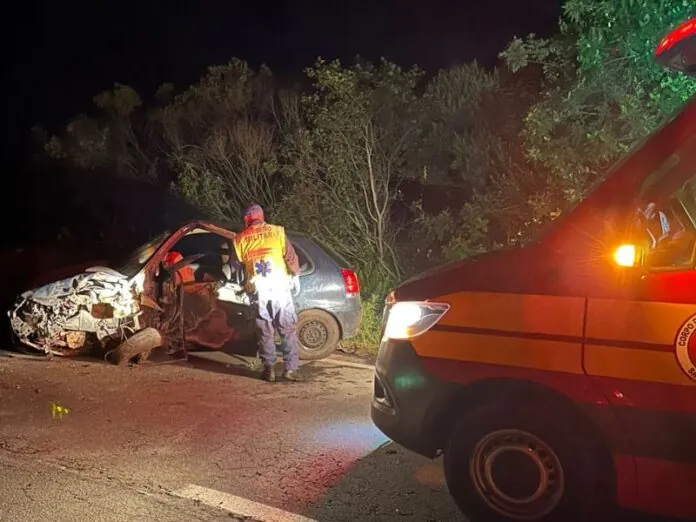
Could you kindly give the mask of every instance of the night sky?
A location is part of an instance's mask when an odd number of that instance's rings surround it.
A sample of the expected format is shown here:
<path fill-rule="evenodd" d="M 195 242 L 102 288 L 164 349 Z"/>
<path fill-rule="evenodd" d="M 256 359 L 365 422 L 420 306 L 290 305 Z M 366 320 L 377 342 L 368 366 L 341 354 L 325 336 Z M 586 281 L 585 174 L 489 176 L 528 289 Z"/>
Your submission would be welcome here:
<path fill-rule="evenodd" d="M 372 60 L 384 56 L 404 66 L 417 64 L 430 72 L 454 63 L 476 59 L 487 66 L 495 63 L 496 55 L 514 34 L 553 32 L 560 12 L 560 0 L 500 0 L 479 2 L 471 0 L 355 0 L 348 2 L 312 0 L 246 2 L 202 0 L 177 2 L 173 0 L 67 1 L 25 0 L 10 25 L 15 44 L 11 46 L 10 75 L 9 117 L 5 119 L 14 146 L 23 140 L 27 129 L 38 121 L 50 126 L 63 122 L 80 111 L 89 109 L 92 96 L 117 82 L 131 85 L 145 98 L 151 96 L 161 82 L 171 81 L 180 89 L 197 80 L 209 65 L 223 63 L 234 56 L 256 65 L 266 62 L 279 77 L 293 78 L 318 55 L 349 60 L 357 54 Z"/>
<path fill-rule="evenodd" d="M 6 56 L 4 73 L 5 100 L 2 167 L 3 181 L 0 191 L 0 219 L 13 224 L 0 238 L 0 244 L 27 243 L 39 232 L 51 238 L 55 228 L 67 222 L 75 230 L 84 222 L 83 209 L 78 207 L 71 183 L 62 173 L 47 170 L 30 163 L 30 128 L 37 123 L 54 133 L 71 118 L 92 108 L 92 97 L 118 83 L 132 85 L 147 103 L 162 82 L 172 82 L 179 91 L 196 82 L 210 65 L 223 64 L 235 57 L 246 60 L 255 67 L 265 62 L 281 80 L 293 81 L 303 79 L 303 68 L 312 64 L 317 56 L 349 62 L 357 55 L 376 61 L 383 56 L 405 67 L 416 64 L 432 74 L 443 67 L 476 59 L 487 67 L 497 64 L 497 55 L 514 35 L 554 33 L 563 0 L 357 0 L 341 2 L 323 0 L 267 1 L 239 3 L 234 0 L 177 0 L 150 0 L 66 0 L 22 0 L 5 9 Z M 98 197 L 110 194 L 114 202 L 132 203 L 124 194 L 132 194 L 136 186 L 96 175 L 84 179 Z M 137 188 L 145 205 L 164 194 L 149 194 L 142 185 Z"/>

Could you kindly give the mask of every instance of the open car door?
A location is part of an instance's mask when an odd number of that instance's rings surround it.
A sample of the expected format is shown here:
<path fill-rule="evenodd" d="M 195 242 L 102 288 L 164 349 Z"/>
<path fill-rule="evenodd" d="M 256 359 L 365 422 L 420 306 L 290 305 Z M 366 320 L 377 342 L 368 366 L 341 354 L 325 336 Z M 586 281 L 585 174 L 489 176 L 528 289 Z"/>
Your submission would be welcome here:
<path fill-rule="evenodd" d="M 177 307 L 176 313 L 170 315 L 176 318 L 178 329 L 171 324 L 167 333 L 170 346 L 182 344 L 188 350 L 202 348 L 224 351 L 240 355 L 255 356 L 254 327 L 253 314 L 238 275 L 234 271 L 224 269 L 222 247 L 230 247 L 235 233 L 205 221 L 194 221 L 186 224 L 171 235 L 161 246 L 148 264 L 146 271 L 153 275 L 147 279 L 159 287 L 157 274 L 164 270 L 168 273 L 167 287 L 178 287 L 180 291 L 168 293 L 179 296 L 175 302 L 171 299 L 166 303 L 158 303 L 166 307 Z M 160 291 L 146 292 L 158 296 L 166 294 Z"/>

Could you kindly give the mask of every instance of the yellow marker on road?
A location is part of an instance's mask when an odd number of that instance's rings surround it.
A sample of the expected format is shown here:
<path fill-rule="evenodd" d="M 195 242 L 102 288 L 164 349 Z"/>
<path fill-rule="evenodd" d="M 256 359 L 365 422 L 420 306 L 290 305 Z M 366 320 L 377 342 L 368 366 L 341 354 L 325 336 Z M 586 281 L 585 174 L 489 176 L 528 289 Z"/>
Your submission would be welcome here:
<path fill-rule="evenodd" d="M 69 409 L 58 404 L 54 403 L 53 405 L 52 403 L 52 416 L 55 420 L 56 417 L 60 419 L 65 415 L 66 415 L 71 412 L 70 411 Z"/>

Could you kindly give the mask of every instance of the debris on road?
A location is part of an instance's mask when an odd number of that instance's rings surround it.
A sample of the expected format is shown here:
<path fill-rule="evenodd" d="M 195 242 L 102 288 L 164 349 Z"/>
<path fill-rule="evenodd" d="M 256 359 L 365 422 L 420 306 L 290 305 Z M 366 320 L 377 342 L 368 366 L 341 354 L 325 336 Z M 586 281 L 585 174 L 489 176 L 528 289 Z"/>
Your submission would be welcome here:
<path fill-rule="evenodd" d="M 54 403 L 51 408 L 52 414 L 53 419 L 57 418 L 62 419 L 64 415 L 66 415 L 70 413 L 69 409 L 59 404 Z"/>

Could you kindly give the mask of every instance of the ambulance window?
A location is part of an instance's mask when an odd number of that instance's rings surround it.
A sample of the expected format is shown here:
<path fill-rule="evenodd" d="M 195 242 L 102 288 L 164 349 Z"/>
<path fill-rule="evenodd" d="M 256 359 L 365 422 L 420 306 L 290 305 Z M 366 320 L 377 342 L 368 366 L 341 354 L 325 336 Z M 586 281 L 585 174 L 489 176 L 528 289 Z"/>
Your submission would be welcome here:
<path fill-rule="evenodd" d="M 696 244 L 696 175 L 689 178 L 676 188 L 667 179 L 661 186 L 667 189 L 656 188 L 649 191 L 649 199 L 642 199 L 639 205 L 636 223 L 637 237 L 646 248 L 646 266 L 653 269 L 685 269 L 694 267 L 694 255 Z"/>

